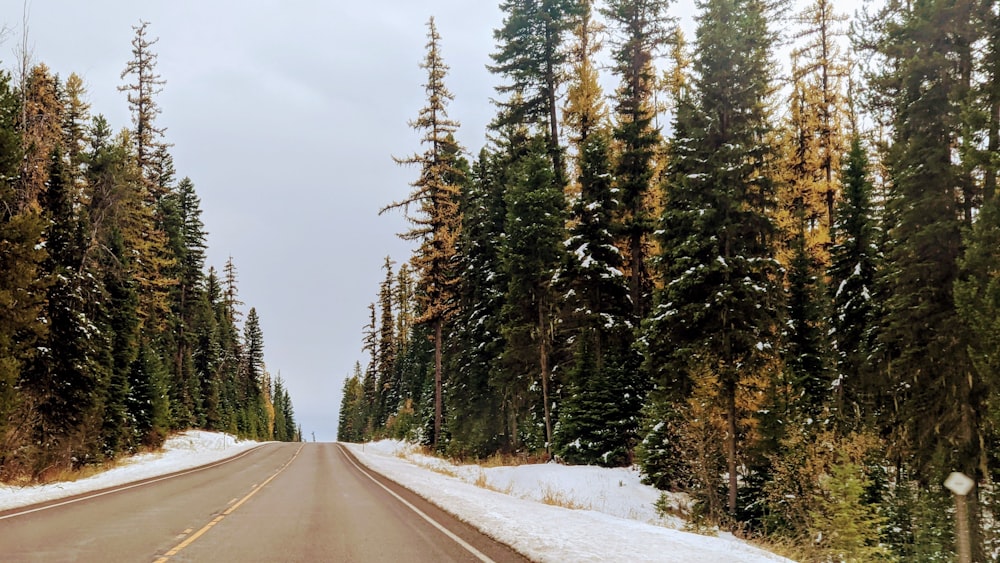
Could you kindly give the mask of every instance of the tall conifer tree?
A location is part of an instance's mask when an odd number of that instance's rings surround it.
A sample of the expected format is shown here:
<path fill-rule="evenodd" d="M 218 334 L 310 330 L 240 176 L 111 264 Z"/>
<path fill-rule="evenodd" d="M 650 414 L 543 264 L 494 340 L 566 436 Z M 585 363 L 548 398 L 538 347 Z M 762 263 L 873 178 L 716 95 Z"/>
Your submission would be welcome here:
<path fill-rule="evenodd" d="M 838 373 L 835 387 L 837 416 L 843 422 L 855 427 L 862 423 L 871 424 L 881 401 L 877 397 L 882 386 L 876 383 L 875 373 L 870 368 L 869 356 L 873 353 L 877 306 L 873 300 L 876 295 L 875 283 L 879 257 L 876 241 L 876 227 L 872 201 L 873 189 L 868 173 L 868 159 L 859 137 L 855 136 L 842 173 L 842 195 L 832 227 L 835 244 L 831 250 L 831 265 L 828 271 L 833 308 L 831 318 L 831 330 Z"/>
<path fill-rule="evenodd" d="M 679 107 L 666 194 L 662 241 L 664 285 L 646 330 L 647 350 L 668 350 L 661 364 L 658 354 L 647 354 L 647 364 L 656 376 L 661 389 L 682 393 L 691 386 L 691 378 L 708 369 L 719 382 L 714 404 L 726 415 L 726 466 L 718 471 L 728 473 L 728 513 L 736 517 L 739 486 L 738 469 L 746 465 L 748 446 L 740 421 L 743 416 L 737 406 L 738 395 L 748 392 L 754 374 L 770 359 L 775 348 L 778 302 L 777 267 L 772 250 L 773 227 L 767 213 L 773 206 L 773 149 L 767 142 L 770 130 L 767 104 L 771 82 L 769 52 L 772 40 L 765 3 L 754 0 L 707 0 L 700 5 L 696 50 L 694 96 Z"/>
<path fill-rule="evenodd" d="M 393 297 L 395 293 L 393 263 L 391 258 L 387 256 L 384 264 L 385 276 L 379 291 L 379 307 L 380 311 L 378 353 L 378 383 L 380 390 L 380 402 L 378 412 L 378 426 L 384 426 L 388 418 L 396 414 L 401 398 L 401 391 L 396 362 L 397 347 L 395 330 L 394 307 L 394 301 Z"/>
<path fill-rule="evenodd" d="M 547 452 L 552 453 L 554 385 L 552 380 L 554 335 L 553 330 L 557 317 L 558 296 L 553 282 L 564 264 L 566 207 L 563 189 L 558 180 L 558 175 L 547 158 L 544 137 L 535 137 L 531 141 L 528 154 L 518 163 L 505 197 L 507 212 L 504 246 L 504 268 L 507 274 L 508 284 L 502 315 L 505 341 L 504 366 L 522 392 L 536 385 L 541 391 L 543 444 Z"/>
<path fill-rule="evenodd" d="M 414 255 L 413 264 L 417 272 L 417 297 L 421 305 L 421 316 L 416 321 L 432 326 L 435 348 L 434 435 L 431 443 L 436 446 L 439 442 L 443 417 L 443 362 L 445 327 L 456 307 L 455 286 L 456 267 L 455 246 L 461 227 L 459 200 L 466 175 L 466 167 L 460 156 L 461 149 L 454 137 L 459 124 L 448 117 L 447 106 L 454 97 L 444 84 L 448 69 L 440 55 L 440 37 L 432 17 L 428 23 L 427 57 L 420 67 L 427 71 L 427 81 L 424 86 L 428 102 L 411 126 L 423 134 L 421 142 L 425 147 L 424 152 L 405 159 L 396 159 L 398 163 L 420 166 L 420 176 L 412 185 L 414 189 L 407 199 L 393 204 L 383 210 L 414 205 L 419 207 L 420 216 L 410 218 L 413 228 L 400 236 L 406 239 L 420 241 L 421 245 Z"/>
<path fill-rule="evenodd" d="M 653 62 L 657 53 L 670 39 L 673 19 L 666 13 L 671 0 L 611 0 L 602 13 L 610 20 L 613 36 L 613 68 L 621 82 L 617 93 L 616 118 L 614 136 L 620 147 L 614 172 L 621 205 L 617 208 L 616 223 L 619 246 L 623 249 L 633 311 L 632 320 L 636 324 L 646 316 L 651 304 L 652 281 L 649 274 L 649 237 L 655 226 L 655 194 L 652 188 L 656 179 L 657 158 L 662 150 L 662 138 L 654 120 L 658 110 L 655 106 L 656 72 Z"/>
<path fill-rule="evenodd" d="M 157 149 L 164 146 L 162 139 L 165 129 L 156 125 L 156 117 L 162 112 L 155 96 L 160 93 L 165 82 L 156 71 L 158 54 L 152 48 L 160 40 L 148 38 L 148 22 L 140 21 L 139 25 L 133 26 L 135 34 L 132 40 L 132 57 L 121 74 L 121 80 L 132 77 L 132 82 L 118 87 L 119 91 L 126 92 L 133 123 L 133 139 L 136 161 L 145 179 L 149 180 L 151 185 L 151 194 L 156 201 L 165 194 L 159 191 L 161 187 L 154 179 L 153 170 Z"/>
<path fill-rule="evenodd" d="M 0 477 L 8 477 L 8 471 L 16 471 L 13 451 L 31 442 L 30 403 L 21 391 L 22 377 L 45 333 L 45 325 L 40 320 L 45 297 L 40 268 L 45 252 L 39 244 L 44 226 L 39 213 L 33 210 L 20 210 L 18 172 L 23 160 L 23 151 L 18 123 L 21 114 L 18 94 L 12 89 L 10 74 L 0 71 L 0 243 L 6 246 L 0 254 L 0 446 L 6 451 L 0 451 Z"/>
<path fill-rule="evenodd" d="M 50 155 L 46 189 L 42 196 L 43 211 L 48 224 L 44 238 L 49 255 L 43 267 L 49 282 L 43 314 L 49 328 L 46 342 L 31 371 L 29 388 L 34 394 L 39 415 L 36 440 L 44 449 L 40 467 L 65 466 L 85 461 L 90 452 L 86 445 L 88 438 L 97 434 L 100 399 L 106 379 L 98 357 L 104 339 L 86 310 L 94 288 L 88 281 L 92 278 L 83 275 L 81 262 L 84 230 L 77 218 L 70 179 L 61 150 L 57 147 Z"/>
<path fill-rule="evenodd" d="M 924 484 L 940 482 L 948 472 L 960 470 L 979 481 L 986 466 L 984 414 L 987 384 L 974 367 L 969 352 L 969 337 L 955 301 L 954 290 L 964 246 L 962 233 L 974 213 L 977 197 L 983 187 L 964 147 L 974 141 L 961 119 L 969 109 L 972 46 L 980 39 L 974 2 L 962 0 L 955 2 L 927 1 L 904 6 L 889 6 L 883 17 L 885 29 L 879 48 L 886 68 L 875 85 L 892 98 L 893 138 L 886 160 L 892 183 L 887 208 L 894 220 L 889 233 L 893 243 L 882 279 L 889 292 L 879 337 L 885 359 L 883 369 L 890 382 L 895 410 L 891 425 L 895 454 Z M 975 533 L 975 552 L 982 553 L 981 533 Z"/>
<path fill-rule="evenodd" d="M 558 113 L 558 99 L 568 55 L 563 43 L 575 20 L 574 16 L 580 8 L 578 0 L 505 0 L 499 6 L 505 17 L 502 27 L 494 31 L 494 37 L 497 42 L 497 51 L 490 56 L 495 64 L 489 67 L 492 72 L 504 76 L 510 82 L 496 88 L 498 93 L 510 97 L 497 103 L 501 110 L 493 125 L 497 130 L 512 125 L 534 125 L 540 127 L 546 140 L 546 145 L 560 184 L 565 184 L 564 156 L 561 146 Z"/>
<path fill-rule="evenodd" d="M 462 199 L 463 226 L 457 248 L 461 262 L 458 288 L 459 306 L 453 329 L 456 348 L 448 409 L 452 439 L 450 446 L 455 453 L 486 456 L 499 449 L 512 450 L 517 442 L 516 421 L 511 408 L 517 401 L 514 394 L 505 392 L 499 359 L 505 346 L 500 326 L 500 315 L 507 287 L 500 248 L 496 242 L 504 237 L 507 216 L 504 197 L 514 155 L 510 153 L 514 146 L 506 145 L 493 151 L 484 148 L 472 169 L 470 181 Z"/>

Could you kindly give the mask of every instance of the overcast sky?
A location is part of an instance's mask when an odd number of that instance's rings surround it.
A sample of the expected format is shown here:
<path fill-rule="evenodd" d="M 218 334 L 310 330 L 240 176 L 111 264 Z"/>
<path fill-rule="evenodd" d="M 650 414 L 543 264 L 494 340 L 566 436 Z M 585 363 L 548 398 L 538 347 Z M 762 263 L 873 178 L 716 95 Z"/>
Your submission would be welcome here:
<path fill-rule="evenodd" d="M 367 320 L 367 304 L 375 300 L 386 254 L 399 263 L 410 258 L 410 245 L 395 236 L 408 227 L 399 214 L 378 216 L 378 209 L 406 195 L 417 171 L 396 166 L 390 158 L 419 151 L 418 136 L 407 125 L 424 103 L 422 62 L 428 17 L 434 16 L 442 39 L 442 55 L 451 69 L 447 83 L 456 98 L 450 108 L 451 117 L 463 123 L 457 137 L 473 155 L 484 145 L 486 123 L 494 116 L 489 100 L 498 81 L 484 69 L 494 48 L 492 31 L 502 23 L 497 0 L 379 0 L 364 2 L 297 0 L 265 1 L 239 0 L 35 0 L 28 2 L 28 41 L 35 62 L 43 62 L 63 78 L 76 71 L 87 85 L 92 114 L 104 114 L 116 129 L 131 125 L 120 74 L 131 54 L 132 26 L 147 20 L 165 87 L 158 99 L 179 178 L 190 176 L 201 199 L 208 240 L 208 264 L 220 270 L 230 255 L 238 268 L 240 299 L 260 314 L 268 371 L 285 379 L 306 438 L 334 441 L 342 382 L 362 355 L 359 336 Z M 0 0 L 0 24 L 14 29 L 0 49 L 0 64 L 10 70 L 20 38 L 22 0 Z M 673 13 L 690 17 L 694 0 L 679 0 Z M 840 2 L 838 10 L 849 11 L 861 0 Z"/>

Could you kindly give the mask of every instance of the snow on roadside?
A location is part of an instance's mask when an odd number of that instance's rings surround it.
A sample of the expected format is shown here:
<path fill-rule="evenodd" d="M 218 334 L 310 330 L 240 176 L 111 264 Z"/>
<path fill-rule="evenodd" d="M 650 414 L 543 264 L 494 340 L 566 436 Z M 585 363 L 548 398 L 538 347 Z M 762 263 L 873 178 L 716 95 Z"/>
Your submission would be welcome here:
<path fill-rule="evenodd" d="M 659 496 L 658 490 L 640 483 L 638 473 L 627 469 L 620 470 L 550 464 L 486 468 L 474 465 L 457 466 L 440 459 L 422 455 L 412 445 L 394 441 L 381 441 L 367 444 L 346 444 L 364 464 L 396 481 L 534 560 L 543 561 L 600 561 L 617 560 L 670 562 L 723 561 L 737 563 L 769 563 L 790 561 L 725 534 L 713 537 L 681 531 L 682 519 L 658 517 L 652 505 Z M 539 502 L 546 500 L 575 508 L 571 509 Z M 686 504 L 686 499 L 680 495 L 672 500 L 680 505 Z"/>
<path fill-rule="evenodd" d="M 170 437 L 160 452 L 142 454 L 121 460 L 117 467 L 85 479 L 72 482 L 61 482 L 42 485 L 24 486 L 9 486 L 0 484 L 0 511 L 34 504 L 94 491 L 192 468 L 230 457 L 257 446 L 258 442 L 246 440 L 237 441 L 230 435 L 213 432 L 192 430 Z"/>

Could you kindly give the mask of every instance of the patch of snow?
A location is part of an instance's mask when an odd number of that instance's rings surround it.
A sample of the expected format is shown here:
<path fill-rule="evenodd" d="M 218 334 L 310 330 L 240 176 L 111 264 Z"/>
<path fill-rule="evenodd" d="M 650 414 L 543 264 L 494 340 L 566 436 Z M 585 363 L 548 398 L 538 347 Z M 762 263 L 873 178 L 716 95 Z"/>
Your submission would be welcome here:
<path fill-rule="evenodd" d="M 117 467 L 91 477 L 72 482 L 59 482 L 42 485 L 22 486 L 0 485 L 0 511 L 26 506 L 99 490 L 193 468 L 231 457 L 259 445 L 259 442 L 247 440 L 237 441 L 233 436 L 221 433 L 191 430 L 168 438 L 161 452 L 140 454 L 120 461 Z"/>
<path fill-rule="evenodd" d="M 737 563 L 768 563 L 789 561 L 726 534 L 713 537 L 681 531 L 685 521 L 674 517 L 660 517 L 653 508 L 662 491 L 641 483 L 638 470 L 625 468 L 609 469 L 586 466 L 567 466 L 550 463 L 505 467 L 483 467 L 476 465 L 455 465 L 444 460 L 423 455 L 412 445 L 396 441 L 380 441 L 366 444 L 344 444 L 368 467 L 385 475 L 530 558 L 539 561 L 655 561 L 662 562 L 723 561 Z M 690 504 L 685 495 L 670 495 L 672 504 L 683 507 Z"/>

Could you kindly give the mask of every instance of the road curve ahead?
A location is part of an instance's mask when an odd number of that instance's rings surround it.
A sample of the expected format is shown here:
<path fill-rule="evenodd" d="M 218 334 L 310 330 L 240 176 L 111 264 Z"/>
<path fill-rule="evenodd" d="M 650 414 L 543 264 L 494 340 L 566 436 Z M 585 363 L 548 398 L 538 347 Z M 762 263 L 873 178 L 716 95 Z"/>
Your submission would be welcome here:
<path fill-rule="evenodd" d="M 29 508 L 0 513 L 0 558 L 4 561 L 45 561 L 212 562 L 241 561 L 366 562 L 525 561 L 523 557 L 401 487 L 357 464 L 341 446 L 328 443 L 267 444 L 229 462 L 142 485 L 80 499 L 39 510 Z"/>

